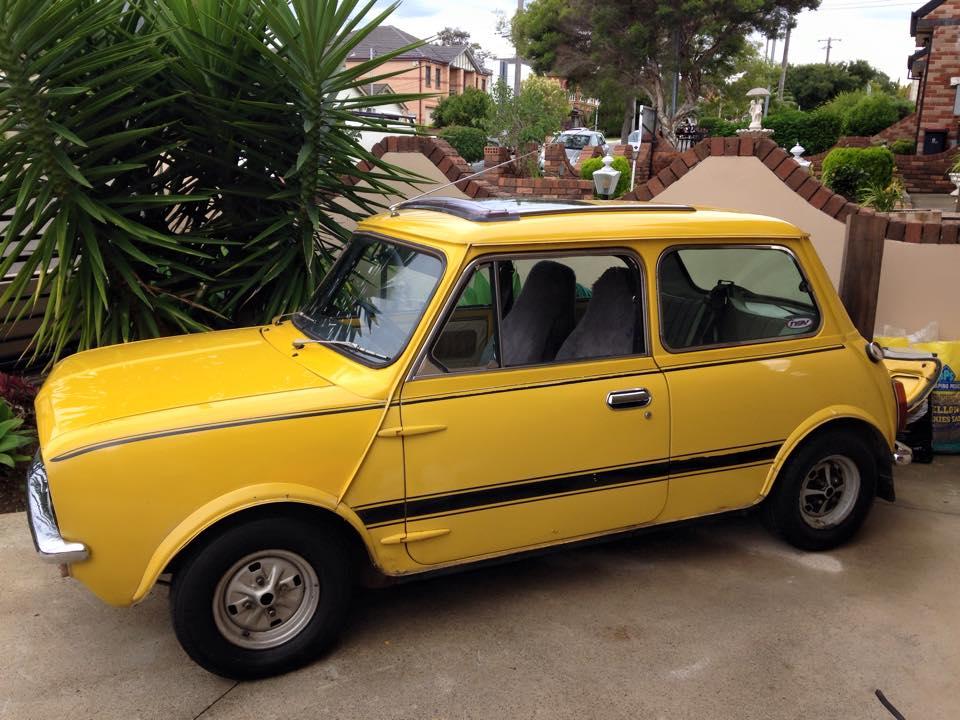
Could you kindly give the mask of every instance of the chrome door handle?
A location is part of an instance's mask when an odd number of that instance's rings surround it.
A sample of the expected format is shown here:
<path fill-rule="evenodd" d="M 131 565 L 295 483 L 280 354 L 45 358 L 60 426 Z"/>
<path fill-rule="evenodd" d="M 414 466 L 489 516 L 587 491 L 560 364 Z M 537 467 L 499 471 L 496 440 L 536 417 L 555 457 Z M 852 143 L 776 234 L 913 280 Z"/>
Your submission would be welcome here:
<path fill-rule="evenodd" d="M 652 400 L 652 396 L 646 388 L 634 388 L 625 390 L 608 392 L 606 399 L 606 404 L 612 409 L 617 410 L 642 407 L 649 405 Z"/>

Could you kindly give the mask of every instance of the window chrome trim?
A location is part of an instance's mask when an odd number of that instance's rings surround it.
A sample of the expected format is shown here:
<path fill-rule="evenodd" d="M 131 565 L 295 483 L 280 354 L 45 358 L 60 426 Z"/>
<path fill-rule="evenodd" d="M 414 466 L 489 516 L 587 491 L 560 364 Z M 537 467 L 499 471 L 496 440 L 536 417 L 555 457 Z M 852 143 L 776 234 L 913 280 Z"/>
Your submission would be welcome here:
<path fill-rule="evenodd" d="M 52 563 L 73 563 L 88 559 L 89 551 L 83 543 L 66 541 L 60 534 L 52 502 L 46 471 L 39 452 L 38 452 L 29 468 L 27 476 L 27 487 L 28 521 L 36 551 L 42 560 Z"/>
<path fill-rule="evenodd" d="M 824 316 L 819 302 L 807 275 L 795 252 L 787 246 L 768 243 L 749 242 L 741 243 L 731 242 L 727 239 L 722 243 L 709 243 L 675 244 L 664 249 L 659 255 L 656 265 L 656 284 L 655 293 L 657 305 L 659 338 L 662 349 L 671 355 L 681 355 L 692 352 L 708 350 L 724 349 L 812 338 L 820 334 L 824 326 Z M 782 252 L 792 259 L 804 283 L 806 283 L 818 317 L 818 322 L 814 329 L 803 334 L 718 344 L 699 345 L 682 348 L 673 348 L 667 344 L 664 338 L 664 316 L 662 311 L 660 285 L 662 261 L 670 252 L 688 249 L 764 249 Z"/>
<path fill-rule="evenodd" d="M 385 242 L 410 248 L 440 260 L 441 267 L 431 292 L 427 298 L 410 334 L 403 345 L 389 361 L 379 363 L 365 358 L 359 353 L 355 354 L 340 346 L 320 343 L 322 347 L 333 351 L 370 369 L 378 370 L 390 367 L 403 357 L 434 299 L 447 271 L 447 257 L 441 250 L 428 246 L 376 232 L 363 230 L 353 234 L 340 250 L 340 253 L 318 285 L 317 289 L 343 260 L 345 252 L 357 236 L 367 236 Z M 318 339 L 296 324 L 291 316 L 291 324 L 311 339 Z"/>
<path fill-rule="evenodd" d="M 434 324 L 414 359 L 406 376 L 406 381 L 456 376 L 498 373 L 502 372 L 549 367 L 572 366 L 580 364 L 648 357 L 652 357 L 651 337 L 649 323 L 648 283 L 643 259 L 635 249 L 622 246 L 606 246 L 601 248 L 584 248 L 574 247 L 562 250 L 542 251 L 497 252 L 479 256 L 470 261 L 463 269 L 460 276 L 436 318 Z M 543 363 L 479 369 L 473 368 L 459 371 L 425 374 L 420 373 L 421 366 L 430 353 L 430 348 L 435 341 L 453 310 L 456 302 L 477 266 L 486 262 L 495 263 L 508 260 L 582 257 L 585 256 L 606 256 L 622 258 L 637 272 L 640 281 L 639 294 L 642 304 L 642 320 L 640 324 L 644 343 L 644 352 L 610 357 L 590 358 L 572 361 Z M 495 284 L 499 288 L 499 279 L 495 273 Z M 498 349 L 502 354 L 502 345 Z"/>

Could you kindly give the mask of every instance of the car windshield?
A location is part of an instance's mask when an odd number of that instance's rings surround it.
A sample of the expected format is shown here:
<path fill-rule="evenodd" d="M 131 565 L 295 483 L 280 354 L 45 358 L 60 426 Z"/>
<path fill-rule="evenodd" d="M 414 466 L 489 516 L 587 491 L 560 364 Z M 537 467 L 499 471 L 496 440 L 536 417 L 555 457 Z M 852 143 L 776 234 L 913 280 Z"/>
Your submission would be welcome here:
<path fill-rule="evenodd" d="M 640 130 L 635 130 L 629 134 L 628 138 L 628 142 L 632 143 L 636 143 L 640 141 Z"/>
<path fill-rule="evenodd" d="M 559 140 L 567 150 L 581 150 L 589 145 L 590 143 L 591 136 L 586 134 L 573 134 L 569 135 L 562 135 Z"/>
<path fill-rule="evenodd" d="M 358 235 L 352 240 L 330 272 L 324 279 L 311 303 L 293 318 L 294 325 L 314 340 L 326 342 L 368 363 L 386 364 L 394 360 L 404 349 L 442 275 L 443 262 L 436 256 L 409 246 L 365 235 Z"/>

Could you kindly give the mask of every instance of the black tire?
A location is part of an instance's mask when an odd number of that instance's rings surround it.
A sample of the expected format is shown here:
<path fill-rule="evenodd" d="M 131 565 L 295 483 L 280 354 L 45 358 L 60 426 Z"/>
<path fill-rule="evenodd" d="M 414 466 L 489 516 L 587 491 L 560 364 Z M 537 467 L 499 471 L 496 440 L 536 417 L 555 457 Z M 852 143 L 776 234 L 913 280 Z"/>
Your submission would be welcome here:
<path fill-rule="evenodd" d="M 799 549 L 811 551 L 820 551 L 834 548 L 848 541 L 862 525 L 874 500 L 877 483 L 877 462 L 866 440 L 851 431 L 824 432 L 802 444 L 788 459 L 777 478 L 770 496 L 764 502 L 762 516 L 768 529 Z M 856 492 L 844 500 L 842 492 L 836 494 L 838 511 L 835 516 L 812 517 L 818 512 L 824 511 L 829 505 L 807 505 L 805 509 L 801 507 L 801 492 L 813 486 L 816 491 L 820 489 L 823 472 L 808 477 L 818 466 L 822 469 L 825 465 L 830 468 L 831 476 L 844 475 L 853 467 L 859 475 Z M 816 494 L 812 502 L 817 503 L 823 496 L 826 503 L 835 499 Z M 839 506 L 849 504 L 846 510 Z"/>
<path fill-rule="evenodd" d="M 341 533 L 328 526 L 309 524 L 301 520 L 286 518 L 263 518 L 232 527 L 216 535 L 194 550 L 174 575 L 170 596 L 171 612 L 175 633 L 184 650 L 197 663 L 212 673 L 236 680 L 256 679 L 284 673 L 310 662 L 333 643 L 343 625 L 353 587 L 353 566 L 349 548 Z M 259 553 L 265 558 L 280 557 L 279 564 L 288 558 L 294 563 L 286 584 L 303 598 L 311 591 L 316 604 L 293 600 L 290 605 L 297 607 L 295 618 L 295 634 L 275 646 L 262 648 L 241 647 L 243 629 L 230 624 L 229 613 L 220 611 L 218 619 L 214 605 L 220 583 L 259 564 L 254 562 L 237 565 L 241 560 Z M 265 592 L 258 604 L 252 603 L 246 613 L 255 613 L 258 621 L 274 608 L 263 602 L 271 594 Z M 307 564 L 315 575 L 316 583 L 311 581 Z M 281 608 L 278 590 L 275 608 Z M 252 638 L 264 637 L 263 633 L 253 633 Z M 221 632 L 218 622 L 229 629 Z M 269 551 L 280 551 L 271 557 Z M 302 566 L 304 573 L 295 572 Z"/>

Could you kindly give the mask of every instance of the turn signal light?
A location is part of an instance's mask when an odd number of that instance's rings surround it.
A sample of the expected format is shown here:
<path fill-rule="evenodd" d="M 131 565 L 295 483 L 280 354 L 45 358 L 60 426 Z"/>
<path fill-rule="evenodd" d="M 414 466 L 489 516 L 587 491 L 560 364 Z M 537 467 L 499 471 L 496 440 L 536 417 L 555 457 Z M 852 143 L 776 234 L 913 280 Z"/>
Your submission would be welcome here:
<path fill-rule="evenodd" d="M 897 404 L 898 425 L 897 432 L 903 432 L 906 428 L 908 411 L 906 393 L 904 386 L 900 381 L 894 380 L 892 382 Z"/>

